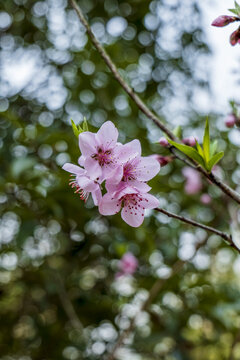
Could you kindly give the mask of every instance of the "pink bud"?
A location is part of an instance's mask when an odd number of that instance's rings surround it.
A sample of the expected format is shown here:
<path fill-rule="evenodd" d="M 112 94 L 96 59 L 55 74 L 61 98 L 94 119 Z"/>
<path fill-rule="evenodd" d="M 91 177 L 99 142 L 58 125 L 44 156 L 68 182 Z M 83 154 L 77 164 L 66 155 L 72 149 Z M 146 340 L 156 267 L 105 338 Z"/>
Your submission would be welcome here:
<path fill-rule="evenodd" d="M 235 124 L 237 120 L 235 115 L 234 114 L 230 114 L 226 117 L 225 121 L 225 125 L 229 128 L 232 128 Z"/>
<path fill-rule="evenodd" d="M 233 22 L 238 20 L 238 18 L 233 16 L 229 16 L 224 15 L 220 16 L 213 21 L 211 25 L 214 26 L 219 27 L 223 27 Z"/>
<path fill-rule="evenodd" d="M 235 46 L 238 42 L 240 45 L 240 26 L 238 29 L 231 34 L 230 38 L 230 42 L 232 46 Z"/>
<path fill-rule="evenodd" d="M 210 194 L 205 193 L 204 195 L 203 193 L 200 199 L 200 200 L 203 204 L 207 204 L 206 205 L 211 203 L 212 200 L 210 196 L 208 195 Z"/>
<path fill-rule="evenodd" d="M 156 154 L 153 154 L 148 157 L 151 157 L 157 160 L 161 166 L 162 167 L 166 165 L 172 161 L 173 161 L 173 157 L 171 156 L 164 156 Z"/>
<path fill-rule="evenodd" d="M 159 144 L 164 147 L 167 147 L 169 144 L 166 138 L 165 137 L 161 137 L 159 140 Z"/>
<path fill-rule="evenodd" d="M 182 140 L 183 143 L 190 146 L 195 146 L 196 144 L 196 140 L 193 136 L 189 136 L 191 137 L 188 137 Z"/>
<path fill-rule="evenodd" d="M 138 261 L 136 257 L 130 252 L 126 252 L 128 253 L 125 253 L 119 262 L 119 267 L 120 273 L 117 275 L 132 275 L 136 270 L 138 266 Z"/>

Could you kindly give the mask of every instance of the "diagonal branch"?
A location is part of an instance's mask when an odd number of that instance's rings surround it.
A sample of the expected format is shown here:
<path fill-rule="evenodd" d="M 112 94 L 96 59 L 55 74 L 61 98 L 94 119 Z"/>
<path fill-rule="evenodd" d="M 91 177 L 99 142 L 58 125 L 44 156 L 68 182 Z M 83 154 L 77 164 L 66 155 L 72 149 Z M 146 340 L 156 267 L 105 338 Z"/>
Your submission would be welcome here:
<path fill-rule="evenodd" d="M 77 13 L 79 19 L 85 28 L 93 44 L 111 71 L 115 78 L 126 92 L 133 100 L 142 112 L 150 119 L 171 139 L 176 141 L 177 139 L 171 130 L 168 129 L 160 120 L 146 105 L 141 99 L 127 83 L 120 74 L 115 65 L 103 47 L 97 39 L 93 33 L 89 24 L 83 14 L 80 8 L 74 0 L 69 0 L 71 5 Z M 240 194 L 239 194 L 231 188 L 225 184 L 219 179 L 211 173 L 208 173 L 195 162 L 191 161 L 193 164 L 192 166 L 218 187 L 228 196 L 233 200 L 239 204 L 240 204 Z M 185 162 L 183 159 L 177 156 L 180 160 Z"/>

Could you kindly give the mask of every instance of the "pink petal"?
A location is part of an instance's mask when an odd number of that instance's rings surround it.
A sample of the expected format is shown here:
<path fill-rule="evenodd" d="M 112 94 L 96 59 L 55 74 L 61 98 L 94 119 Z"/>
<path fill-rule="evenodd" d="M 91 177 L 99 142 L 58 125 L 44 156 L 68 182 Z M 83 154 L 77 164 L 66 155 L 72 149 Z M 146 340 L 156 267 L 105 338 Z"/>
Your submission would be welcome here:
<path fill-rule="evenodd" d="M 62 168 L 64 170 L 70 173 L 78 175 L 82 175 L 86 173 L 86 171 L 80 167 L 76 165 L 69 163 L 65 163 Z"/>
<path fill-rule="evenodd" d="M 120 206 L 121 204 L 117 198 L 112 197 L 112 194 L 108 194 L 105 194 L 99 204 L 99 210 L 100 214 L 105 215 L 111 215 L 115 214 L 119 211 L 121 207 Z"/>
<path fill-rule="evenodd" d="M 139 140 L 136 139 L 132 141 L 117 148 L 115 152 L 115 156 L 118 162 L 123 163 L 125 163 L 131 160 L 136 157 L 141 155 L 141 145 L 139 141 Z"/>
<path fill-rule="evenodd" d="M 129 180 L 129 185 L 134 188 L 138 190 L 138 191 L 142 193 L 146 193 L 150 191 L 151 189 L 151 187 L 147 184 L 145 182 L 141 182 L 136 180 L 131 180 L 130 182 Z"/>
<path fill-rule="evenodd" d="M 94 159 L 90 157 L 87 157 L 85 161 L 85 168 L 87 171 L 87 175 L 92 179 L 96 179 L 100 177 L 101 177 L 102 173 L 102 169 L 98 162 Z"/>
<path fill-rule="evenodd" d="M 99 185 L 97 184 L 93 181 L 88 178 L 89 177 L 83 176 L 77 176 L 76 181 L 80 188 L 88 192 L 96 191 L 96 190 Z"/>
<path fill-rule="evenodd" d="M 146 209 L 153 209 L 159 206 L 159 200 L 154 196 L 150 194 L 142 194 L 142 199 L 143 199 L 140 203 L 140 205 L 144 207 Z"/>
<path fill-rule="evenodd" d="M 107 178 L 106 185 L 107 187 L 107 184 L 118 184 L 121 180 L 123 176 L 123 167 L 119 165 L 120 166 L 117 166 L 111 170 L 109 169 L 105 169 L 103 170 L 103 174 L 106 175 L 106 180 Z"/>
<path fill-rule="evenodd" d="M 138 180 L 143 181 L 147 181 L 151 179 L 155 176 L 157 175 L 160 170 L 160 165 L 158 161 L 151 157 L 141 157 L 136 167 L 136 175 Z"/>
<path fill-rule="evenodd" d="M 98 186 L 97 190 L 93 192 L 92 191 L 92 196 L 94 204 L 94 205 L 98 206 L 100 202 L 102 199 L 102 195 L 100 187 Z"/>
<path fill-rule="evenodd" d="M 78 163 L 79 165 L 84 167 L 85 158 L 82 154 L 78 159 Z"/>
<path fill-rule="evenodd" d="M 81 152 L 83 156 L 88 157 L 96 153 L 97 151 L 97 147 L 96 136 L 94 133 L 88 132 L 84 132 L 79 135 L 79 147 Z"/>
<path fill-rule="evenodd" d="M 124 221 L 129 225 L 133 227 L 138 227 L 143 223 L 144 219 L 144 209 L 141 207 L 137 207 L 137 209 L 132 209 L 131 207 L 125 206 L 124 207 L 121 212 L 121 216 Z"/>
<path fill-rule="evenodd" d="M 110 121 L 108 121 L 104 123 L 98 131 L 96 135 L 96 139 L 98 143 L 99 146 L 103 146 L 104 150 L 106 150 L 110 148 L 113 148 L 116 144 L 118 136 L 118 131 L 114 124 Z"/>

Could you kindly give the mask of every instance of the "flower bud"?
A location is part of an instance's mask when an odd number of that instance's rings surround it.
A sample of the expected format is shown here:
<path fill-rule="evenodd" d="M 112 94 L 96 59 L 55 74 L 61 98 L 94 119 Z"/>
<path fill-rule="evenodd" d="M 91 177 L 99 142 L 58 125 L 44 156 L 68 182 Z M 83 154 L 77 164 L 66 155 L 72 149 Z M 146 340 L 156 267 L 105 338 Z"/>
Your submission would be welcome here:
<path fill-rule="evenodd" d="M 232 46 L 235 46 L 238 42 L 240 45 L 240 26 L 238 29 L 231 34 L 230 38 L 230 42 Z"/>
<path fill-rule="evenodd" d="M 237 20 L 238 20 L 238 18 L 233 16 L 229 16 L 224 15 L 220 16 L 213 21 L 211 25 L 214 26 L 219 27 L 223 27 Z"/>
<path fill-rule="evenodd" d="M 167 147 L 169 144 L 166 138 L 165 137 L 161 137 L 159 140 L 159 144 L 164 147 Z"/>
<path fill-rule="evenodd" d="M 164 156 L 156 154 L 153 154 L 148 157 L 151 157 L 158 161 L 161 166 L 162 167 L 173 161 L 173 157 L 171 156 Z"/>
<path fill-rule="evenodd" d="M 226 117 L 225 121 L 225 125 L 229 128 L 232 128 L 236 123 L 237 119 L 235 115 L 234 114 L 230 114 Z"/>
<path fill-rule="evenodd" d="M 186 145 L 191 146 L 195 146 L 196 144 L 196 139 L 192 136 L 185 138 L 181 141 Z"/>

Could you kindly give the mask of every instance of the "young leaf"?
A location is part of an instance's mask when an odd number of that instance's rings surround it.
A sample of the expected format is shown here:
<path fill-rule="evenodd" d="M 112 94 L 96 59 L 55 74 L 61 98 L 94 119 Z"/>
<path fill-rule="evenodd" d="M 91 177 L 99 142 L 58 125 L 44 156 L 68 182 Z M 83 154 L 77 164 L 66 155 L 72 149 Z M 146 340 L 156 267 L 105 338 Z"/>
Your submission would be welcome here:
<path fill-rule="evenodd" d="M 81 132 L 81 127 L 78 128 L 78 127 L 71 118 L 71 122 L 74 135 L 78 138 L 78 137 Z"/>
<path fill-rule="evenodd" d="M 208 119 L 207 117 L 206 122 L 204 135 L 203 142 L 203 149 L 204 157 L 206 164 L 207 164 L 210 158 L 210 141 L 209 128 L 209 124 Z"/>
<path fill-rule="evenodd" d="M 210 158 L 212 158 L 216 152 L 218 144 L 218 141 L 216 140 L 214 140 L 214 142 L 210 144 Z"/>
<path fill-rule="evenodd" d="M 201 157 L 203 158 L 204 157 L 203 150 L 197 140 L 196 139 L 196 144 L 197 150 Z"/>
<path fill-rule="evenodd" d="M 88 124 L 86 119 L 84 116 L 84 119 L 82 127 L 83 132 L 86 131 L 88 131 Z"/>
<path fill-rule="evenodd" d="M 182 130 L 181 126 L 176 126 L 178 127 L 174 128 L 173 133 L 176 137 L 181 138 L 182 134 Z"/>
<path fill-rule="evenodd" d="M 240 8 L 239 4 L 235 1 L 235 8 L 238 13 L 239 16 L 240 13 Z"/>
<path fill-rule="evenodd" d="M 229 11 L 238 16 L 239 16 L 239 12 L 235 9 L 228 9 Z"/>
<path fill-rule="evenodd" d="M 208 165 L 207 167 L 209 172 L 211 171 L 214 165 L 218 163 L 223 156 L 224 154 L 224 152 L 220 152 L 216 154 L 210 159 L 209 163 L 208 161 Z"/>
<path fill-rule="evenodd" d="M 203 159 L 195 149 L 189 146 L 177 143 L 169 139 L 168 138 L 168 142 L 182 152 L 189 157 L 194 160 L 203 167 L 205 168 L 205 164 Z"/>

